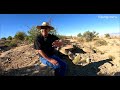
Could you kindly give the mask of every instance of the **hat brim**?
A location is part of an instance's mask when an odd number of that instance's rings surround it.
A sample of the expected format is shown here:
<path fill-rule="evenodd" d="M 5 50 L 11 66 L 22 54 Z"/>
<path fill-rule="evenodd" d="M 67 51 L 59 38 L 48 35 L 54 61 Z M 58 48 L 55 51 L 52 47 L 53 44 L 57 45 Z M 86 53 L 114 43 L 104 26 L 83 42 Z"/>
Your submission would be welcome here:
<path fill-rule="evenodd" d="M 37 26 L 37 29 L 41 29 L 50 28 L 48 29 L 53 30 L 55 28 L 51 26 Z"/>

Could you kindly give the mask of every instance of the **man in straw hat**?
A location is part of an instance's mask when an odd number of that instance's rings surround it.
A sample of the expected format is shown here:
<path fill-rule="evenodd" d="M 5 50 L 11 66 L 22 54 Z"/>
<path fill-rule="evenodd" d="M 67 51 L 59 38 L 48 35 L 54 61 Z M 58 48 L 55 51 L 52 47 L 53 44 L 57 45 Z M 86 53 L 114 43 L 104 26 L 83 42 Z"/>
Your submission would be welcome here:
<path fill-rule="evenodd" d="M 62 44 L 62 42 L 57 36 L 49 34 L 49 31 L 54 29 L 54 27 L 50 26 L 48 22 L 43 22 L 41 26 L 37 26 L 37 29 L 41 30 L 41 35 L 40 35 L 35 38 L 34 45 L 34 49 L 36 49 L 38 51 L 40 59 L 41 62 L 46 65 L 52 67 L 55 71 L 55 76 L 63 76 L 65 75 L 66 67 L 66 63 L 61 60 L 58 56 L 56 56 L 54 51 L 56 47 L 60 47 Z"/>

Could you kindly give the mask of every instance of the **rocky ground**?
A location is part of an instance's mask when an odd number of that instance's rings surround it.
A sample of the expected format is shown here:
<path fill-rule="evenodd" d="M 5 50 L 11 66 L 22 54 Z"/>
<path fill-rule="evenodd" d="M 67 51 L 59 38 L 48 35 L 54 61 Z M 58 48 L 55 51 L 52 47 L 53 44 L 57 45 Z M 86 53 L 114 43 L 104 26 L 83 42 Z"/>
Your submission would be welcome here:
<path fill-rule="evenodd" d="M 106 45 L 96 46 L 95 41 L 91 42 L 86 42 L 82 43 L 78 41 L 75 39 L 68 39 L 64 40 L 65 44 L 64 45 L 60 50 L 56 52 L 57 55 L 68 64 L 68 69 L 66 73 L 66 76 L 119 76 L 120 74 L 120 39 L 104 39 L 108 44 Z M 33 44 L 29 45 L 24 45 L 17 47 L 4 51 L 1 50 L 0 57 L 0 75 L 7 76 L 54 76 L 54 70 L 53 70 L 49 67 L 47 67 L 40 63 L 39 60 L 38 55 L 33 48 Z"/>
<path fill-rule="evenodd" d="M 36 75 L 42 76 L 46 75 L 50 76 L 54 75 L 54 70 L 53 70 L 50 68 L 48 68 L 40 63 L 39 60 L 38 56 L 33 48 L 33 45 L 26 45 L 18 47 L 17 47 L 2 53 L 0 57 L 0 61 L 1 67 L 3 72 L 1 72 L 1 75 L 5 75 L 9 76 L 7 75 L 18 76 L 22 76 L 27 75 L 31 76 Z"/>

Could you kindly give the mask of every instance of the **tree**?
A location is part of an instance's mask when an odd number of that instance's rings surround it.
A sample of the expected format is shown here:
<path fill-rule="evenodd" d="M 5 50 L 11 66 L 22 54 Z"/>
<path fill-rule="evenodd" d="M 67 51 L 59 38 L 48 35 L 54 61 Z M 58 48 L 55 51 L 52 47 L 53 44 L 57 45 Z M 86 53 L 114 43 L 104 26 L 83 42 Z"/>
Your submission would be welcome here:
<path fill-rule="evenodd" d="M 6 37 L 2 37 L 1 40 L 6 40 Z"/>
<path fill-rule="evenodd" d="M 80 33 L 76 36 L 78 37 L 82 37 L 82 34 Z"/>
<path fill-rule="evenodd" d="M 20 40 L 25 40 L 25 37 L 28 36 L 24 33 L 26 32 L 20 32 L 22 31 L 18 32 L 17 32 L 14 37 L 15 39 Z"/>
<path fill-rule="evenodd" d="M 11 40 L 12 40 L 12 36 L 10 36 L 6 39 Z"/>
<path fill-rule="evenodd" d="M 25 38 L 31 42 L 33 42 L 33 40 L 34 40 L 36 36 L 41 34 L 40 30 L 38 29 L 34 26 L 28 31 L 28 37 Z M 57 33 L 55 29 L 54 30 L 50 30 L 49 33 L 52 34 L 57 35 Z"/>
<path fill-rule="evenodd" d="M 38 30 L 34 25 L 28 32 L 28 37 L 25 39 L 27 39 L 31 42 L 33 42 L 33 41 L 37 35 L 41 34 L 40 31 L 41 30 Z"/>

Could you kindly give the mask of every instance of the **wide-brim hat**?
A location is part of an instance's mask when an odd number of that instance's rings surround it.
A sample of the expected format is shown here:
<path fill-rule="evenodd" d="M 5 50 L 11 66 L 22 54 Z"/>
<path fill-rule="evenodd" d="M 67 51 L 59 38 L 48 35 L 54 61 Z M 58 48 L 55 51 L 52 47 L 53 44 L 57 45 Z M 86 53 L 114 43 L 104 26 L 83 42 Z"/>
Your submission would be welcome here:
<path fill-rule="evenodd" d="M 42 29 L 49 28 L 51 30 L 55 29 L 53 28 L 55 27 L 50 26 L 48 22 L 43 22 L 41 26 L 37 26 L 37 29 Z"/>

